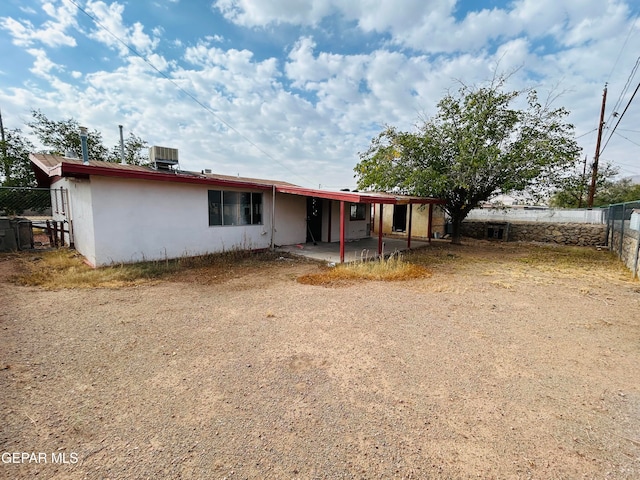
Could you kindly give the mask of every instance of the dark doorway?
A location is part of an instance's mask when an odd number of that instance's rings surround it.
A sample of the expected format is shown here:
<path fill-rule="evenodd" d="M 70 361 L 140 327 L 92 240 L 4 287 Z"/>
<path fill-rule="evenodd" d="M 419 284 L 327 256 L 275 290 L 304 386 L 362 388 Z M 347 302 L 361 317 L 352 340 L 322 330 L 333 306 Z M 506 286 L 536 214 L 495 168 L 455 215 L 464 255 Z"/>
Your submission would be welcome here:
<path fill-rule="evenodd" d="M 392 230 L 395 232 L 406 232 L 407 214 L 407 205 L 394 205 L 393 218 Z"/>
<path fill-rule="evenodd" d="M 307 197 L 307 235 L 306 242 L 317 242 L 321 240 L 322 224 L 322 199 L 314 197 Z"/>

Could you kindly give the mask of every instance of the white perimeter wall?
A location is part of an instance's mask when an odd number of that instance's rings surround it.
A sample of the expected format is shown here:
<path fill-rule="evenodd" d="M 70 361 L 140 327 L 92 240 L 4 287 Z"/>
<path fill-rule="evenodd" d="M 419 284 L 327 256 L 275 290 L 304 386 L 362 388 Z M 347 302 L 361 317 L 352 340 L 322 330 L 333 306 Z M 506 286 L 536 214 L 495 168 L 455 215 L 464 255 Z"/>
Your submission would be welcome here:
<path fill-rule="evenodd" d="M 599 224 L 603 223 L 604 215 L 606 209 L 595 209 L 591 210 L 583 209 L 547 209 L 537 210 L 508 208 L 504 209 L 478 209 L 471 210 L 467 218 L 470 220 L 478 220 L 501 221 L 507 222 L 512 221 L 537 222 L 574 223 Z"/>
<path fill-rule="evenodd" d="M 217 189 L 211 186 L 112 178 L 91 176 L 91 195 L 87 199 L 92 207 L 95 238 L 95 266 L 124 262 L 125 263 L 205 254 L 238 249 L 261 249 L 271 247 L 271 211 L 272 195 L 271 190 L 263 191 L 263 224 L 239 226 L 209 226 L 208 201 L 208 190 Z M 245 189 L 226 189 L 224 190 L 253 191 Z"/>
<path fill-rule="evenodd" d="M 637 209 L 632 212 L 630 219 L 630 229 L 635 230 L 640 230 L 640 209 Z"/>

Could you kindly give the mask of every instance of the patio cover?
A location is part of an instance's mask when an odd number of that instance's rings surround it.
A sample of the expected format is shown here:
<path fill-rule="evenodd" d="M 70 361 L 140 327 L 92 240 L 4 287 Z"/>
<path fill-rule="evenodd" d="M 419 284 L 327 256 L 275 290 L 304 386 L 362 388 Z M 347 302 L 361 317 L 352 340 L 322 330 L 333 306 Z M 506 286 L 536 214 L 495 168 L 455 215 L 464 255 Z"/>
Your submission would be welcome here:
<path fill-rule="evenodd" d="M 345 249 L 345 202 L 355 203 L 380 204 L 378 236 L 378 255 L 382 254 L 383 243 L 382 234 L 383 205 L 387 204 L 394 205 L 409 205 L 409 219 L 407 233 L 407 249 L 411 249 L 412 208 L 413 204 L 429 205 L 429 223 L 428 230 L 429 242 L 431 238 L 431 228 L 433 208 L 433 204 L 444 204 L 443 200 L 430 197 L 411 196 L 377 192 L 331 191 L 307 188 L 291 185 L 275 186 L 275 191 L 282 193 L 340 201 L 340 262 L 344 263 Z"/>

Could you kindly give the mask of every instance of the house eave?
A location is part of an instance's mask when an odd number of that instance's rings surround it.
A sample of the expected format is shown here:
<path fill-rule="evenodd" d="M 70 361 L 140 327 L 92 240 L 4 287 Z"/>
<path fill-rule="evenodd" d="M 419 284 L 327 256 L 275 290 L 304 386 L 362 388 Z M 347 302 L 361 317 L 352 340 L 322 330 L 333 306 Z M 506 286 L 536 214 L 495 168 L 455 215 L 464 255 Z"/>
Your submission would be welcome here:
<path fill-rule="evenodd" d="M 429 197 L 423 197 L 407 196 L 384 193 L 370 192 L 329 191 L 293 186 L 276 186 L 276 192 L 283 193 L 340 201 L 344 201 L 354 203 L 381 204 L 440 204 L 444 203 L 442 200 Z"/>

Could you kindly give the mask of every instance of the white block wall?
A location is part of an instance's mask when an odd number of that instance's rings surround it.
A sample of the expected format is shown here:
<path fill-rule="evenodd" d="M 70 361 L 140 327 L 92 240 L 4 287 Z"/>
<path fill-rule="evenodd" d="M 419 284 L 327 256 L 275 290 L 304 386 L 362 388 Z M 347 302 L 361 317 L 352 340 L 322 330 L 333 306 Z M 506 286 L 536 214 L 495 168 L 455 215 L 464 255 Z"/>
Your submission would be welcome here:
<path fill-rule="evenodd" d="M 543 209 L 539 210 L 514 208 L 496 209 L 491 208 L 487 209 L 478 208 L 472 210 L 466 218 L 470 220 L 498 221 L 507 222 L 513 221 L 536 222 L 573 223 L 602 224 L 606 209 L 595 209 L 591 210 L 585 209 Z"/>

